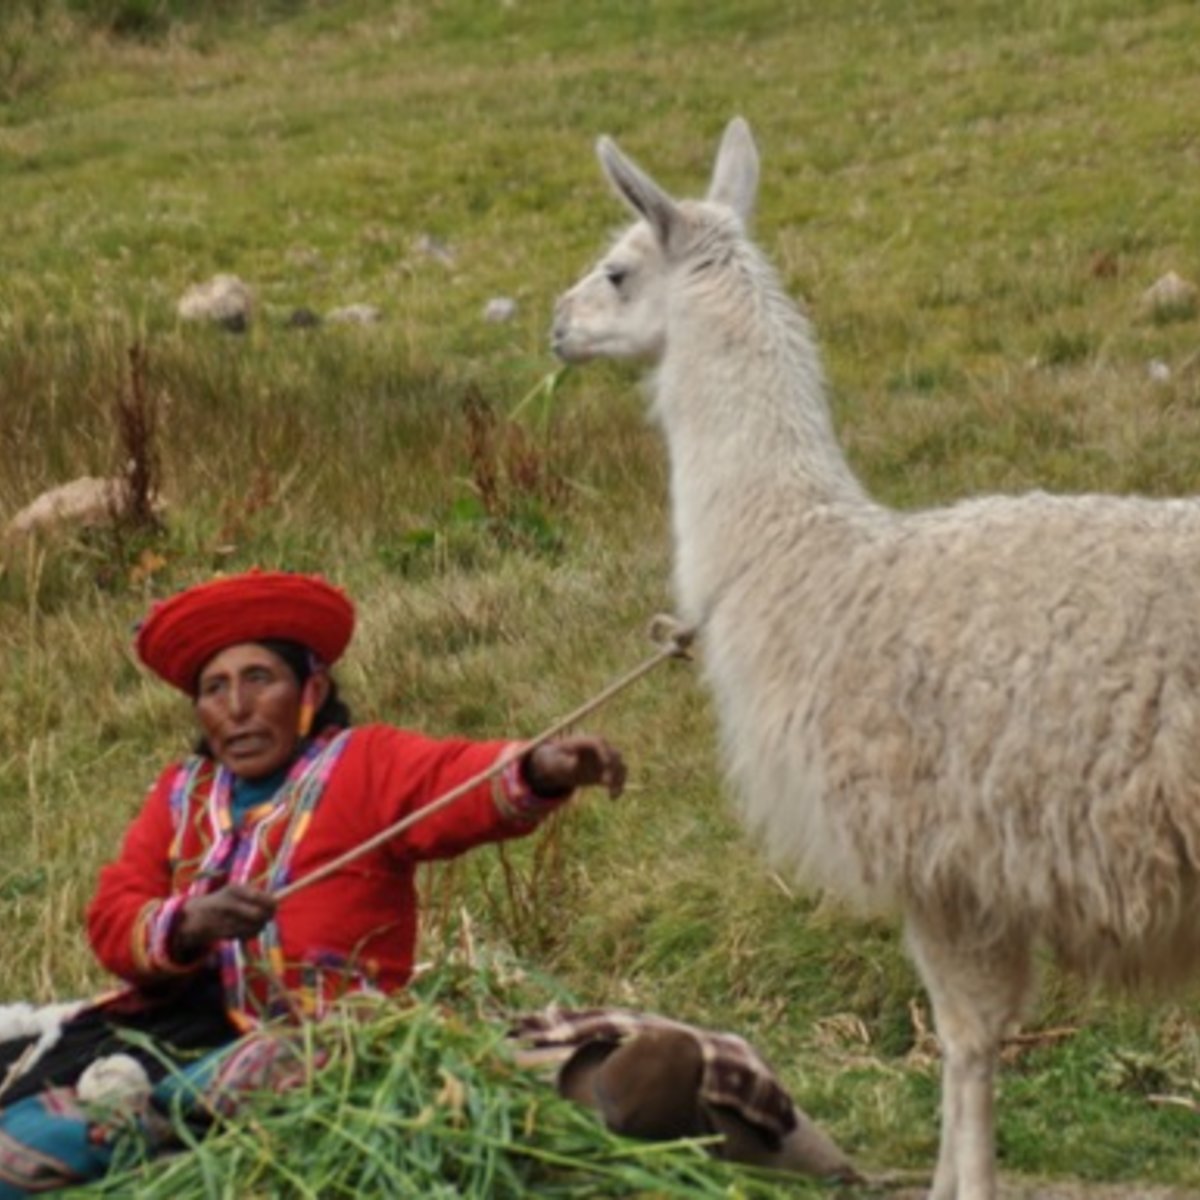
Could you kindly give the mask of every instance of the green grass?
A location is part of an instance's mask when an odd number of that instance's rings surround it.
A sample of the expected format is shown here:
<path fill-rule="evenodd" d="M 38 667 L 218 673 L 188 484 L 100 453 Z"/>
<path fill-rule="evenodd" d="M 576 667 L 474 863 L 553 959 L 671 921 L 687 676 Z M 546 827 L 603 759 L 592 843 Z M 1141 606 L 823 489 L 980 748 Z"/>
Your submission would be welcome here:
<path fill-rule="evenodd" d="M 596 169 L 591 144 L 604 131 L 680 192 L 702 187 L 723 122 L 736 111 L 751 119 L 765 161 L 758 236 L 813 317 L 825 352 L 840 434 L 855 467 L 881 500 L 908 508 L 1000 488 L 1195 493 L 1200 483 L 1200 391 L 1196 319 L 1147 320 L 1137 299 L 1167 269 L 1195 278 L 1200 219 L 1192 188 L 1200 13 L 1185 3 L 759 3 L 334 2 L 191 5 L 145 4 L 150 26 L 111 33 L 119 2 L 74 8 L 28 0 L 0 19 L 0 518 L 54 484 L 120 464 L 113 403 L 130 392 L 129 346 L 145 347 L 147 392 L 158 400 L 165 525 L 160 532 L 75 531 L 0 547 L 0 911 L 7 960 L 0 1000 L 74 995 L 104 985 L 80 931 L 91 884 L 162 762 L 188 745 L 187 707 L 139 672 L 128 651 L 129 628 L 150 599 L 213 573 L 259 564 L 324 570 L 360 599 L 361 630 L 340 674 L 356 713 L 441 732 L 534 733 L 647 654 L 646 621 L 671 605 L 663 453 L 631 371 L 606 365 L 567 373 L 549 393 L 546 329 L 552 302 L 624 219 Z M 426 877 L 430 956 L 466 906 L 480 930 L 588 1001 L 638 1006 L 745 1033 L 773 1058 L 801 1101 L 869 1168 L 927 1168 L 936 1138 L 936 1082 L 921 991 L 891 928 L 850 922 L 768 874 L 729 816 L 716 770 L 711 710 L 690 669 L 675 663 L 639 684 L 593 722 L 625 749 L 633 777 L 625 801 L 585 800 L 530 844 L 481 852 Z M 1022 1053 L 1003 1078 L 999 1129 L 1004 1169 L 1031 1175 L 1200 1185 L 1195 1115 L 1150 1104 L 1120 1062 L 1149 1060 L 1179 1094 L 1196 1095 L 1200 1057 L 1192 998 L 1147 1005 L 1090 996 L 1050 968 L 1028 1029 L 1076 1025 L 1078 1034 Z M 173 306 L 185 287 L 226 269 L 255 287 L 257 310 L 246 336 L 180 323 Z M 287 329 L 289 313 L 361 301 L 383 308 L 378 327 Z M 481 310 L 497 294 L 519 303 L 511 323 L 487 324 Z M 464 405 L 479 396 L 495 421 L 473 433 Z M 449 264 L 421 249 L 432 237 L 453 251 Z"/>
<path fill-rule="evenodd" d="M 303 1081 L 283 1097 L 259 1096 L 253 1123 L 225 1120 L 202 1142 L 182 1128 L 194 1151 L 110 1178 L 86 1194 L 174 1199 L 219 1195 L 328 1198 L 367 1196 L 521 1198 L 533 1195 L 571 1200 L 628 1196 L 763 1200 L 777 1194 L 776 1178 L 712 1164 L 697 1142 L 659 1144 L 626 1140 L 608 1133 L 592 1115 L 557 1097 L 540 1074 L 514 1064 L 503 1013 L 521 997 L 546 991 L 515 980 L 512 966 L 444 969 L 419 983 L 410 1002 L 349 1007 L 310 1033 L 300 1048 Z M 136 1159 L 136 1142 L 124 1151 Z M 806 1194 L 821 1194 L 814 1183 Z"/>

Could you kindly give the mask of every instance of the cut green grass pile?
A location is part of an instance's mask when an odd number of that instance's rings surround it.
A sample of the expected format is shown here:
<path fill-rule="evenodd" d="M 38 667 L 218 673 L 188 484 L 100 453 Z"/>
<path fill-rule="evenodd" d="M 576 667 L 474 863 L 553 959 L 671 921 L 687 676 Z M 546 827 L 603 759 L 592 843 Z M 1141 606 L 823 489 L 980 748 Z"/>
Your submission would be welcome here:
<path fill-rule="evenodd" d="M 282 1094 L 256 1097 L 251 1112 L 219 1123 L 206 1139 L 181 1122 L 177 1126 L 192 1151 L 111 1177 L 85 1194 L 185 1200 L 221 1196 L 326 1199 L 369 1196 L 519 1200 L 533 1195 L 561 1200 L 634 1196 L 678 1197 L 682 1200 L 766 1200 L 777 1193 L 778 1177 L 724 1167 L 708 1157 L 700 1140 L 649 1144 L 611 1135 L 593 1114 L 558 1097 L 547 1077 L 515 1064 L 505 1035 L 512 1002 L 531 987 L 502 980 L 494 971 L 448 967 L 421 982 L 407 999 L 356 1005 L 306 1033 L 308 1068 L 300 1085 Z M 802 1180 L 790 1194 L 821 1194 L 816 1185 Z"/>

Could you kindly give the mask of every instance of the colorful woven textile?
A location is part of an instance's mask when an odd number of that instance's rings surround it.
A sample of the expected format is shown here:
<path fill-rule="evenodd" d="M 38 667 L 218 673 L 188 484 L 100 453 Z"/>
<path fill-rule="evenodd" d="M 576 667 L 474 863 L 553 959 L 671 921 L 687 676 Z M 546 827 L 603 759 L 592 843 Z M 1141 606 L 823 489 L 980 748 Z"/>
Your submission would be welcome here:
<path fill-rule="evenodd" d="M 112 1156 L 111 1144 L 96 1136 L 88 1115 L 78 1102 L 72 1088 L 48 1090 L 0 1110 L 0 1200 L 10 1200 L 27 1195 L 55 1190 L 101 1176 L 106 1171 Z"/>
<path fill-rule="evenodd" d="M 328 1060 L 327 1052 L 318 1047 L 306 1054 L 305 1040 L 293 1027 L 264 1029 L 244 1036 L 231 1045 L 213 1052 L 184 1069 L 164 1078 L 153 1091 L 154 1108 L 169 1113 L 179 1106 L 188 1113 L 203 1117 L 235 1115 L 250 1094 L 267 1092 L 277 1094 L 301 1085 Z"/>
<path fill-rule="evenodd" d="M 51 1087 L 0 1109 L 0 1200 L 47 1192 L 101 1178 L 109 1170 L 118 1136 L 125 1131 L 137 1137 L 147 1154 L 179 1143 L 176 1131 L 167 1114 L 205 1126 L 214 1116 L 232 1117 L 251 1093 L 280 1093 L 301 1084 L 328 1059 L 321 1049 L 306 1054 L 304 1039 L 293 1028 L 261 1030 L 190 1061 L 179 1061 L 154 1087 L 148 1107 L 144 1103 L 121 1114 L 116 1108 L 82 1104 L 74 1087 Z"/>

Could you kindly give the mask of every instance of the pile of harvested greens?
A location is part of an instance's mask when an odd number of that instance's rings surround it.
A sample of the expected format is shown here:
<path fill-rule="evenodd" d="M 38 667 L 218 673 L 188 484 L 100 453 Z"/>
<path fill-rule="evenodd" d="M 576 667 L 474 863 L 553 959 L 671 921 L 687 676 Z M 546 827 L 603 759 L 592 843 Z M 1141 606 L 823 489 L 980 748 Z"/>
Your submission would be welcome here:
<path fill-rule="evenodd" d="M 85 1194 L 171 1200 L 195 1198 L 362 1197 L 476 1197 L 485 1200 L 525 1197 L 613 1197 L 762 1198 L 822 1191 L 816 1184 L 733 1168 L 712 1160 L 699 1142 L 649 1143 L 620 1138 L 608 1132 L 592 1114 L 560 1098 L 545 1077 L 515 1063 L 506 1043 L 505 1002 L 516 998 L 493 974 L 476 968 L 445 967 L 425 979 L 404 997 L 357 1006 L 303 1032 L 309 1067 L 301 1084 L 280 1094 L 259 1095 L 201 1137 L 180 1121 L 181 1152 L 117 1172 Z"/>

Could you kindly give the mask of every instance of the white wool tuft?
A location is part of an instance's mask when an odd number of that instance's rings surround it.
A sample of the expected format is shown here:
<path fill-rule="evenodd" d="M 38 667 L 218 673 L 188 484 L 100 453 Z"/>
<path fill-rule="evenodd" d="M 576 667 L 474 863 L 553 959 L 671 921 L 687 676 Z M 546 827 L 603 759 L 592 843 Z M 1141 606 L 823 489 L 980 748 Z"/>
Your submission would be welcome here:
<path fill-rule="evenodd" d="M 36 1006 L 22 1002 L 0 1006 L 0 1045 L 11 1040 L 29 1038 L 35 1039 L 8 1068 L 0 1077 L 0 1097 L 7 1087 L 35 1064 L 60 1038 L 63 1024 L 84 1007 L 84 1001 L 73 1001 Z"/>
<path fill-rule="evenodd" d="M 151 1091 L 150 1081 L 142 1065 L 129 1054 L 117 1053 L 99 1059 L 88 1066 L 79 1078 L 76 1087 L 77 1096 L 81 1103 L 137 1107 L 147 1100 Z"/>
<path fill-rule="evenodd" d="M 52 1045 L 60 1034 L 62 1024 L 83 1007 L 83 1001 L 72 1001 L 36 1006 L 22 1002 L 0 1005 L 0 1042 L 26 1037 L 37 1037 Z"/>

